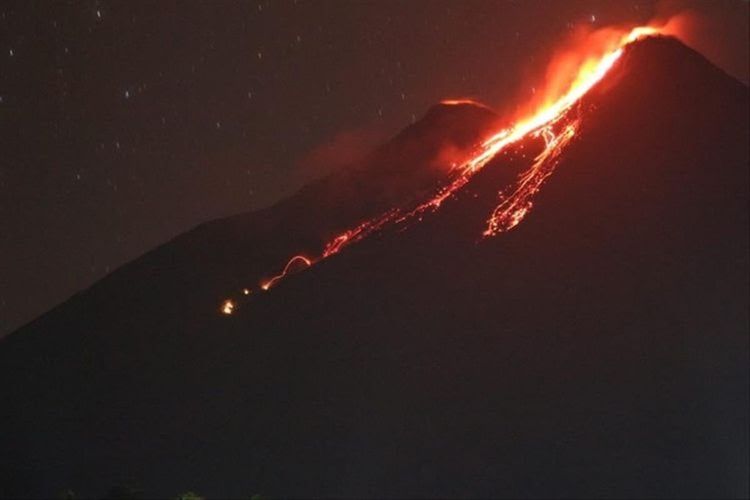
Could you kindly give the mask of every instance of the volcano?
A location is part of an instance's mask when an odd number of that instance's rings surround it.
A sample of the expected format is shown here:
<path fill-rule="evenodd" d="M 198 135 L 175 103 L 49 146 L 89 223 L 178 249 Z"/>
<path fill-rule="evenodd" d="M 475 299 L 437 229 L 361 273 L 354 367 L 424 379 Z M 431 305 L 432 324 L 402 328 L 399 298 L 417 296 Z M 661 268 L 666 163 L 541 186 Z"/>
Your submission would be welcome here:
<path fill-rule="evenodd" d="M 469 159 L 502 120 L 489 109 L 468 101 L 443 102 L 357 165 L 312 184 L 272 208 L 206 223 L 133 261 L 0 342 L 1 429 L 0 491 L 4 496 L 45 497 L 70 489 L 84 496 L 101 495 L 115 485 L 134 485 L 150 496 L 169 496 L 191 488 L 209 496 L 440 497 L 726 497 L 748 495 L 748 392 L 748 89 L 692 50 L 670 37 L 647 37 L 628 45 L 609 71 L 556 122 L 551 133 L 528 134 L 496 154 L 446 196 L 443 180 Z M 512 216 L 494 225 L 498 212 Z"/>

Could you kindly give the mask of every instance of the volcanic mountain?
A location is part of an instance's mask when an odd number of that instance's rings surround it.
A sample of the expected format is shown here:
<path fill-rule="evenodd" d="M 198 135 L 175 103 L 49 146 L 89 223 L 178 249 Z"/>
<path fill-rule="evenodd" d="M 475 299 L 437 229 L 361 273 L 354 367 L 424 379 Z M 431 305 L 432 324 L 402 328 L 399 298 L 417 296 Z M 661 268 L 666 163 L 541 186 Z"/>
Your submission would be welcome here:
<path fill-rule="evenodd" d="M 517 188 L 529 165 L 551 148 L 545 134 L 526 137 L 496 155 L 434 210 L 419 210 L 421 201 L 499 124 L 494 112 L 469 102 L 440 104 L 358 165 L 312 184 L 272 208 L 206 223 L 126 265 L 0 342 L 0 492 L 6 496 L 51 496 L 69 488 L 83 496 L 101 495 L 114 485 L 132 485 L 155 497 L 192 489 L 210 496 L 412 496 L 425 497 L 580 496 L 719 497 L 748 495 L 748 89 L 673 38 L 652 37 L 630 44 L 608 73 L 567 112 L 560 129 L 576 124 L 567 144 L 545 163 L 544 181 L 511 229 L 487 238 L 488 218 Z M 280 272 L 291 255 L 314 255 L 344 233 L 358 240 L 308 268 L 303 265 L 265 292 L 256 286 Z M 349 229 L 371 220 L 382 221 L 360 238 Z M 230 314 L 220 314 L 221 300 L 231 300 Z"/>

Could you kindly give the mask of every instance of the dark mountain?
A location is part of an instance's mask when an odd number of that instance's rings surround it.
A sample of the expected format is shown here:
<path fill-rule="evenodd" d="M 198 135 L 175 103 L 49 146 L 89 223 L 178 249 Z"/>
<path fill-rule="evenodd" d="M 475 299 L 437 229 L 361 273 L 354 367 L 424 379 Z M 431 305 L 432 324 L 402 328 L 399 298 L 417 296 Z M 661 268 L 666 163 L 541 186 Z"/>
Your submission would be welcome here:
<path fill-rule="evenodd" d="M 438 106 L 355 168 L 320 181 L 271 209 L 205 224 L 129 264 L 0 342 L 1 486 L 4 496 L 49 496 L 69 488 L 83 495 L 102 495 L 113 485 L 133 485 L 156 497 L 193 489 L 212 497 L 247 496 L 463 496 L 727 497 L 748 495 L 748 89 L 675 40 L 656 37 L 633 44 L 607 76 L 574 110 L 582 126 L 537 197 L 533 210 L 515 230 L 479 240 L 500 188 L 513 181 L 542 141 L 530 138 L 486 166 L 457 197 L 420 222 L 382 231 L 243 303 L 233 316 L 218 315 L 219 300 L 278 271 L 290 254 L 318 250 L 334 234 L 395 204 L 407 204 L 441 180 L 445 153 L 466 150 L 497 121 L 493 113 L 476 106 Z"/>

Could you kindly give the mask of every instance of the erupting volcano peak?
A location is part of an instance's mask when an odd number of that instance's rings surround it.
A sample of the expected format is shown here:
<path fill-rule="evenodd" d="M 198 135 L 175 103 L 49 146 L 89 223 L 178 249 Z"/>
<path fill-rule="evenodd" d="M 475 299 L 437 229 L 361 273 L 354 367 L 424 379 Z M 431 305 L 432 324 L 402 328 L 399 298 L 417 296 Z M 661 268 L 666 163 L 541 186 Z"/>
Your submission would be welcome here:
<path fill-rule="evenodd" d="M 516 227 L 532 209 L 534 196 L 552 173 L 563 150 L 575 138 L 581 119 L 568 116 L 571 109 L 598 83 L 603 79 L 620 58 L 627 46 L 647 37 L 661 34 L 660 29 L 650 26 L 640 26 L 627 31 L 605 29 L 589 37 L 572 67 L 568 64 L 564 66 L 568 71 L 554 76 L 546 91 L 539 93 L 543 98 L 542 104 L 510 125 L 489 133 L 485 139 L 472 147 L 462 160 L 451 162 L 449 178 L 428 197 L 411 206 L 397 206 L 336 235 L 325 245 L 317 257 L 292 256 L 277 275 L 259 285 L 261 290 L 266 291 L 291 274 L 336 254 L 344 248 L 388 227 L 421 220 L 425 213 L 437 210 L 449 199 L 457 195 L 477 173 L 506 149 L 528 138 L 542 138 L 545 147 L 535 155 L 529 168 L 521 174 L 514 186 L 501 188 L 498 193 L 499 203 L 489 215 L 483 237 L 489 237 Z M 466 107 L 490 110 L 487 106 L 470 98 L 444 99 L 427 114 L 440 113 L 439 107 Z M 557 68 L 559 64 L 553 61 L 550 68 Z"/>
<path fill-rule="evenodd" d="M 166 498 L 191 488 L 211 498 L 245 498 L 256 492 L 274 497 L 669 498 L 748 497 L 748 246 L 748 88 L 676 39 L 644 28 L 626 31 L 606 30 L 562 48 L 528 105 L 505 117 L 460 96 L 438 104 L 362 160 L 311 183 L 274 206 L 205 223 L 138 258 L 0 342 L 0 498 L 50 498 L 71 488 L 82 498 L 98 498 L 115 484 L 134 484 L 148 496 Z"/>

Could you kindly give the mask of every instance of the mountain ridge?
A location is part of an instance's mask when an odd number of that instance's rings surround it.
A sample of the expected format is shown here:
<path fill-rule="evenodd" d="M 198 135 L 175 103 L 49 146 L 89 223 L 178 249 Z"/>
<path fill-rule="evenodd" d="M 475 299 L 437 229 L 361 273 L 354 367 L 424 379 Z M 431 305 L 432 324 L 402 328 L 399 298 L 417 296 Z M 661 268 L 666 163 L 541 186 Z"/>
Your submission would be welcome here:
<path fill-rule="evenodd" d="M 538 150 L 540 139 L 526 141 L 486 166 L 456 198 L 405 231 L 387 231 L 351 247 L 246 303 L 230 318 L 218 315 L 218 294 L 244 286 L 243 263 L 223 256 L 205 266 L 228 265 L 206 291 L 190 288 L 211 272 L 185 279 L 186 265 L 176 274 L 186 285 L 157 288 L 158 265 L 142 272 L 156 274 L 132 293 L 138 300 L 118 304 L 117 294 L 138 281 L 127 275 L 104 295 L 41 319 L 11 342 L 0 342 L 2 392 L 14 412 L 2 422 L 10 434 L 2 469 L 10 472 L 4 493 L 22 491 L 40 496 L 67 487 L 94 495 L 115 484 L 136 480 L 154 494 L 167 495 L 187 487 L 215 495 L 235 496 L 258 490 L 272 495 L 371 496 L 583 496 L 746 494 L 747 439 L 747 290 L 740 271 L 747 271 L 747 88 L 728 80 L 672 41 L 655 39 L 638 44 L 646 54 L 624 55 L 622 63 L 574 111 L 582 116 L 582 130 L 535 199 L 532 213 L 514 230 L 476 244 L 500 186 L 507 185 L 528 162 L 523 149 Z M 185 263 L 202 263 L 200 248 L 181 257 Z M 224 240 L 249 238 L 238 230 L 228 230 Z"/>

